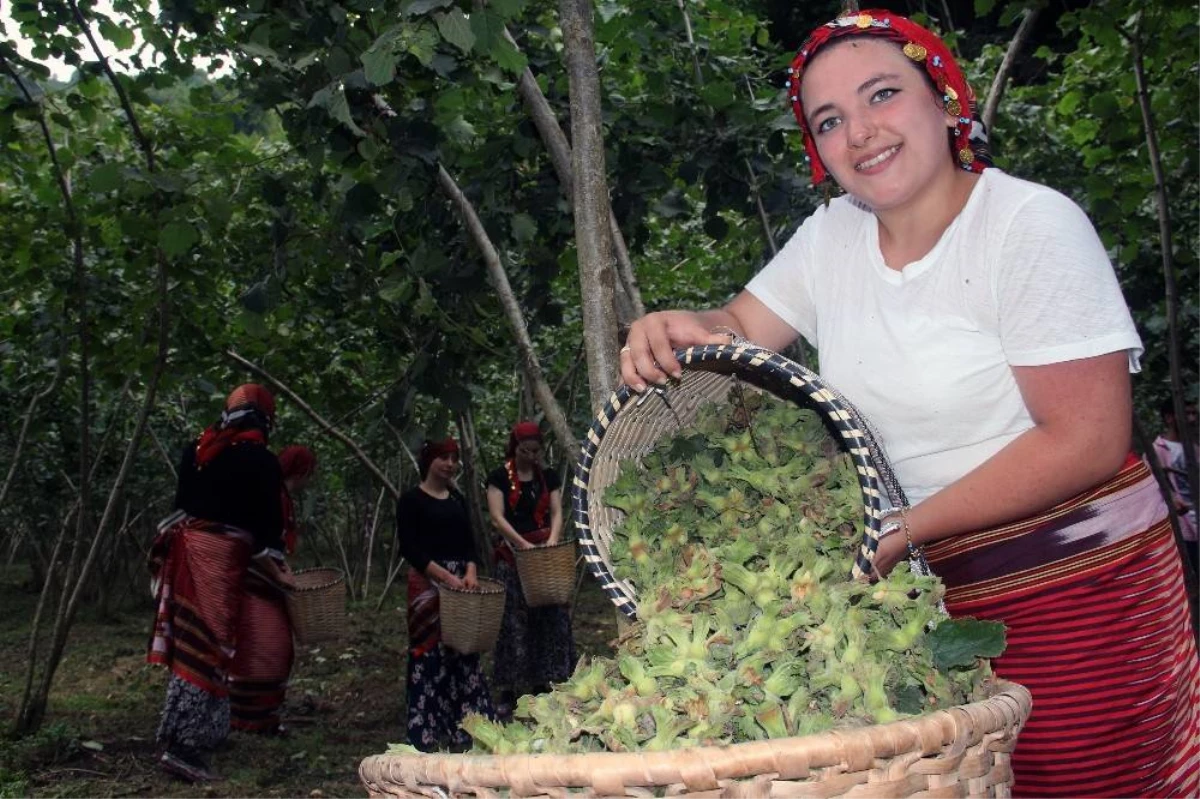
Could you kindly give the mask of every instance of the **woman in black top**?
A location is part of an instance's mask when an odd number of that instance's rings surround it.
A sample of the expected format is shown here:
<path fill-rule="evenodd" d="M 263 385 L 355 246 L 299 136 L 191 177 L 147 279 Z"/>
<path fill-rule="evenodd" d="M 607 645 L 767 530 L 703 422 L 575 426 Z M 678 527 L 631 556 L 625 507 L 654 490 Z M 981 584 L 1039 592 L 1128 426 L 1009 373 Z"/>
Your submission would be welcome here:
<path fill-rule="evenodd" d="M 488 475 L 487 499 L 490 518 L 499 534 L 495 549 L 496 577 L 506 584 L 505 612 L 494 658 L 494 680 L 499 690 L 497 712 L 502 719 L 510 716 L 517 691 L 541 692 L 548 689 L 549 684 L 566 680 L 575 668 L 575 652 L 570 616 L 566 606 L 530 608 L 525 600 L 512 550 L 559 543 L 562 531 L 561 479 L 555 470 L 543 468 L 541 462 L 542 446 L 540 429 L 535 422 L 525 421 L 517 424 L 511 431 L 504 465 Z"/>
<path fill-rule="evenodd" d="M 408 576 L 408 617 L 409 651 L 407 675 L 407 731 L 410 744 L 424 751 L 432 751 L 446 738 L 456 747 L 466 747 L 471 739 L 458 725 L 464 716 L 473 712 L 492 717 L 491 699 L 477 655 L 461 655 L 441 645 L 437 583 L 458 589 L 477 587 L 477 556 L 465 501 L 453 484 L 459 468 L 458 443 L 452 438 L 439 442 L 425 441 L 418 459 L 422 482 L 401 496 L 396 508 L 398 547 L 410 565 Z"/>
<path fill-rule="evenodd" d="M 171 673 L 157 738 L 164 750 L 159 763 L 167 771 L 191 782 L 216 779 L 208 767 L 211 754 L 228 734 L 230 722 L 228 675 L 235 649 L 244 578 L 251 563 L 279 587 L 294 587 L 292 575 L 272 557 L 282 549 L 281 480 L 279 463 L 266 446 L 274 418 L 274 399 L 267 389 L 249 383 L 230 393 L 219 421 L 205 430 L 193 445 L 186 448 L 180 464 L 175 513 L 162 522 L 151 550 L 157 608 L 148 661 L 170 667 Z"/>

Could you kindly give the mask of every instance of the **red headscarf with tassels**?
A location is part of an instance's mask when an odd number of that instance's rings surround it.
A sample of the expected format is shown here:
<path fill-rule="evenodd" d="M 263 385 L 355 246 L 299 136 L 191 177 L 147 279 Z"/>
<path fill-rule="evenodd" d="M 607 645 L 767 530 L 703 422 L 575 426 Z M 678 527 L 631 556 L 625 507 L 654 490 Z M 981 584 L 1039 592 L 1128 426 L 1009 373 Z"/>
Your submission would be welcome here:
<path fill-rule="evenodd" d="M 259 443 L 265 445 L 275 417 L 275 404 L 273 396 L 269 390 L 259 384 L 242 384 L 227 397 L 224 410 L 218 422 L 205 429 L 197 442 L 195 462 L 197 469 L 203 468 L 227 447 L 232 444 L 247 441 Z"/>
<path fill-rule="evenodd" d="M 511 512 L 515 512 L 520 496 L 520 481 L 517 473 L 515 458 L 517 446 L 523 441 L 532 440 L 541 441 L 541 432 L 537 422 L 523 421 L 518 423 L 512 428 L 506 450 L 505 466 L 510 485 L 508 499 L 508 506 Z M 540 481 L 541 488 L 533 514 L 533 519 L 538 528 L 546 527 L 550 502 L 550 496 L 544 474 L 539 463 L 534 462 L 535 477 Z"/>
<path fill-rule="evenodd" d="M 855 36 L 878 36 L 900 44 L 903 53 L 925 71 L 942 96 L 941 101 L 945 111 L 956 118 L 953 151 L 960 166 L 967 171 L 980 172 L 992 165 L 984 126 L 976 116 L 975 97 L 954 57 L 941 39 L 929 30 L 896 13 L 884 10 L 865 10 L 842 16 L 815 29 L 801 47 L 791 64 L 787 86 L 788 99 L 801 129 L 812 172 L 812 182 L 815 187 L 827 178 L 827 170 L 820 157 L 803 111 L 800 90 L 805 67 L 828 42 Z"/>

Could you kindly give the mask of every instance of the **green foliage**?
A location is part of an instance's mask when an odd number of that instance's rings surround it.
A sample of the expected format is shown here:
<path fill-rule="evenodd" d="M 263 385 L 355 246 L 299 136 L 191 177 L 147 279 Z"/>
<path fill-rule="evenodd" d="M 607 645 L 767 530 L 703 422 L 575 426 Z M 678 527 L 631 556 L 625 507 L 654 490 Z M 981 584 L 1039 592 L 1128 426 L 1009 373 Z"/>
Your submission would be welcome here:
<path fill-rule="evenodd" d="M 647 455 L 626 461 L 600 501 L 622 513 L 609 545 L 613 575 L 636 585 L 638 620 L 618 642 L 614 656 L 581 660 L 571 677 L 547 692 L 519 699 L 513 724 L 500 724 L 476 715 L 462 722 L 480 751 L 497 754 L 664 750 L 801 735 L 835 727 L 885 722 L 982 698 L 990 686 L 991 669 L 983 658 L 998 656 L 1005 649 L 1002 623 L 946 619 L 939 603 L 945 589 L 935 577 L 915 575 L 904 562 L 879 582 L 847 579 L 861 540 L 855 523 L 862 513 L 861 491 L 850 457 L 839 451 L 818 414 L 767 395 L 744 396 L 735 388 L 725 402 L 704 406 L 686 430 L 658 442 Z"/>

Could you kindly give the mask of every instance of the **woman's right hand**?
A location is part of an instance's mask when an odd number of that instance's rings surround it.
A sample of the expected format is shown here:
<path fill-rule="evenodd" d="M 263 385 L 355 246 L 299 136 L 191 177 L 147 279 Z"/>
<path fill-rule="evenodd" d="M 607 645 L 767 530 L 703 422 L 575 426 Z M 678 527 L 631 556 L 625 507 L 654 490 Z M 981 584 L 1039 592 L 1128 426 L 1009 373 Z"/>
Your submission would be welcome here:
<path fill-rule="evenodd" d="M 674 348 L 708 344 L 729 343 L 729 334 L 711 332 L 711 328 L 720 322 L 712 318 L 721 312 L 700 312 L 678 310 L 651 313 L 632 323 L 620 356 L 622 381 L 636 391 L 643 392 L 648 384 L 662 385 L 670 378 L 680 378 L 682 369 L 674 355 Z"/>
<path fill-rule="evenodd" d="M 467 587 L 463 580 L 452 573 L 447 572 L 446 576 L 443 579 L 444 584 L 453 589 L 458 590 L 463 590 Z"/>

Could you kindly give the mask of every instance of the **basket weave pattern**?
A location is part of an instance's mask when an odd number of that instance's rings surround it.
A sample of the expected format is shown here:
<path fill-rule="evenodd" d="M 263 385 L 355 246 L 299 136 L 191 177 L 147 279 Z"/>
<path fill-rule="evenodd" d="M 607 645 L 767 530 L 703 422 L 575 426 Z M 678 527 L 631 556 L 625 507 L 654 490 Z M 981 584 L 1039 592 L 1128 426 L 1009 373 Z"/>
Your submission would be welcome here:
<path fill-rule="evenodd" d="M 295 638 L 303 645 L 337 638 L 345 628 L 346 616 L 346 606 L 344 576 L 342 570 L 331 568 L 314 568 L 297 571 L 293 575 L 297 588 L 286 593 L 287 606 Z"/>
<path fill-rule="evenodd" d="M 489 578 L 479 578 L 477 589 L 455 589 L 445 585 L 439 585 L 440 621 L 442 644 L 462 654 L 475 654 L 493 649 L 499 634 L 505 605 L 505 589 L 503 583 Z"/>
<path fill-rule="evenodd" d="M 459 755 L 376 755 L 361 762 L 359 775 L 372 797 L 463 796 L 585 796 L 806 797 L 1009 797 L 1012 778 L 1010 757 L 1019 731 L 1031 708 L 1029 691 L 1013 683 L 1001 683 L 997 694 L 986 700 L 897 722 L 784 739 L 665 752 L 481 756 Z"/>
<path fill-rule="evenodd" d="M 675 351 L 683 368 L 682 379 L 668 387 L 638 395 L 622 384 L 589 427 L 572 485 L 573 521 L 585 561 L 611 600 L 628 618 L 635 618 L 636 586 L 612 576 L 609 548 L 613 530 L 624 514 L 597 500 L 618 475 L 623 462 L 648 454 L 660 437 L 685 430 L 693 424 L 701 407 L 710 402 L 725 403 L 730 390 L 763 390 L 821 413 L 835 432 L 856 467 L 864 503 L 864 534 L 854 569 L 854 577 L 868 573 L 877 545 L 885 504 L 889 496 L 877 466 L 878 450 L 867 427 L 853 409 L 811 371 L 778 354 L 745 342 L 726 345 L 706 345 Z"/>
<path fill-rule="evenodd" d="M 538 546 L 528 549 L 515 549 L 513 553 L 526 603 L 532 608 L 548 606 L 567 605 L 570 601 L 574 589 L 576 560 L 575 541 L 569 540 L 552 545 Z"/>

